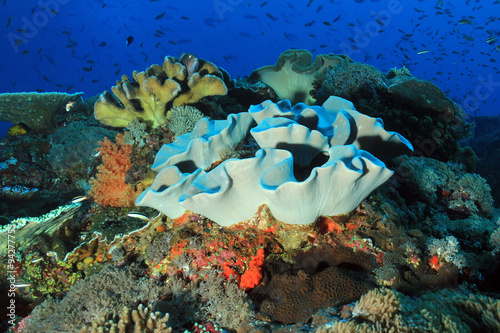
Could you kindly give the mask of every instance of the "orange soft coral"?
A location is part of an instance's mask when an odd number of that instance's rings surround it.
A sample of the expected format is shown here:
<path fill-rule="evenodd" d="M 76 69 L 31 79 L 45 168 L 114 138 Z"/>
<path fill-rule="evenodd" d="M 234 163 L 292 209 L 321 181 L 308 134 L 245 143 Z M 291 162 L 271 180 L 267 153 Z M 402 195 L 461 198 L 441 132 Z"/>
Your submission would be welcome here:
<path fill-rule="evenodd" d="M 110 141 L 106 138 L 98 143 L 102 146 L 98 149 L 103 162 L 98 168 L 97 177 L 90 180 L 91 188 L 88 194 L 96 202 L 101 205 L 116 207 L 128 207 L 133 204 L 138 194 L 131 185 L 125 183 L 126 172 L 131 168 L 130 156 L 132 151 L 131 146 L 123 143 L 123 134 L 118 134 L 116 138 L 117 144 Z"/>
<path fill-rule="evenodd" d="M 249 269 L 245 271 L 245 273 L 241 276 L 240 285 L 240 289 L 248 290 L 253 288 L 260 283 L 262 276 L 262 266 L 264 262 L 264 249 L 259 249 L 254 257 L 249 264 Z"/>

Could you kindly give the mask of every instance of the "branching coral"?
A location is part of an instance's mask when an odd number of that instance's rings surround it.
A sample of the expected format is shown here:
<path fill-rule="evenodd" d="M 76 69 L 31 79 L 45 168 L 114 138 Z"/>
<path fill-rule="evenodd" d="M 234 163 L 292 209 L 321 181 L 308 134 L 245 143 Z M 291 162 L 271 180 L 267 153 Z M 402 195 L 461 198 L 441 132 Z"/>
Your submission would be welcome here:
<path fill-rule="evenodd" d="M 332 332 L 432 332 L 496 332 L 500 330 L 500 314 L 498 310 L 500 305 L 498 300 L 486 296 L 470 294 L 458 291 L 445 290 L 435 293 L 428 293 L 416 299 L 412 299 L 396 291 L 385 289 L 374 289 L 363 295 L 356 304 L 352 313 L 354 319 L 337 321 L 331 326 Z"/>
<path fill-rule="evenodd" d="M 199 59 L 190 54 L 186 54 L 180 58 L 170 57 L 165 57 L 163 65 L 154 65 L 142 72 L 134 71 L 131 79 L 125 75 L 111 89 L 114 95 L 106 91 L 101 95 L 94 108 L 95 118 L 104 124 L 115 127 L 125 127 L 134 119 L 140 119 L 148 123 L 154 128 L 164 124 L 167 119 L 167 113 L 172 107 L 196 103 L 206 96 L 224 95 L 228 92 L 223 80 L 223 73 L 213 64 L 207 60 Z"/>
<path fill-rule="evenodd" d="M 107 320 L 103 316 L 93 322 L 91 328 L 83 328 L 80 333 L 98 333 L 105 332 L 128 333 L 171 333 L 172 329 L 166 325 L 169 318 L 169 314 L 164 315 L 158 311 L 154 312 L 152 311 L 153 305 L 146 307 L 140 304 L 137 309 L 131 311 L 128 307 L 124 307 L 118 316 L 114 316 L 114 318 Z"/>

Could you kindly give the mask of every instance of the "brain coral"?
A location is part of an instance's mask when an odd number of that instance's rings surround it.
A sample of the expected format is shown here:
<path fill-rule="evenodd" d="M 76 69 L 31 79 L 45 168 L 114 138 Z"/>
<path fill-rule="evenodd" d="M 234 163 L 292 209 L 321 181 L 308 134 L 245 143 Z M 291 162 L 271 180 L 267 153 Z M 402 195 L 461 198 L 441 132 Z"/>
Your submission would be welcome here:
<path fill-rule="evenodd" d="M 306 322 L 316 312 L 320 309 L 348 303 L 358 299 L 365 293 L 374 287 L 367 274 L 363 272 L 356 272 L 341 268 L 335 267 L 330 267 L 320 272 L 312 275 L 306 274 L 303 270 L 299 271 L 297 275 L 280 274 L 274 276 L 265 288 L 267 290 L 266 297 L 259 306 L 258 319 L 279 321 L 285 324 L 289 324 L 299 322 Z"/>
<path fill-rule="evenodd" d="M 192 132 L 178 137 L 173 143 L 163 146 L 155 158 L 153 170 L 159 172 L 151 186 L 138 197 L 136 205 L 154 207 L 172 218 L 179 217 L 188 209 L 205 216 L 222 225 L 230 225 L 251 218 L 261 204 L 267 204 L 276 218 L 286 223 L 303 224 L 311 223 L 321 215 L 336 215 L 350 212 L 374 189 L 386 181 L 393 174 L 376 155 L 384 159 L 410 151 L 411 145 L 397 133 L 384 131 L 381 120 L 363 115 L 354 110 L 351 102 L 332 96 L 323 106 L 308 107 L 304 104 L 299 104 L 292 108 L 290 102 L 285 100 L 275 104 L 268 101 L 250 108 L 249 112 L 229 115 L 227 120 L 209 121 L 205 118 L 199 121 Z M 243 139 L 243 147 L 253 144 L 244 140 L 249 132 L 259 146 L 254 145 L 249 158 L 233 158 L 222 161 L 223 156 L 234 150 Z"/>
<path fill-rule="evenodd" d="M 153 127 L 157 127 L 165 123 L 167 119 L 167 113 L 172 107 L 196 103 L 206 96 L 224 95 L 228 92 L 223 80 L 225 73 L 212 63 L 206 60 L 200 59 L 191 54 L 186 54 L 179 58 L 167 56 L 161 66 L 155 64 L 141 72 L 134 71 L 131 79 L 125 75 L 111 89 L 114 96 L 108 91 L 101 94 L 94 107 L 94 117 L 104 124 L 115 127 L 125 127 L 134 119 L 140 119 L 148 123 Z"/>

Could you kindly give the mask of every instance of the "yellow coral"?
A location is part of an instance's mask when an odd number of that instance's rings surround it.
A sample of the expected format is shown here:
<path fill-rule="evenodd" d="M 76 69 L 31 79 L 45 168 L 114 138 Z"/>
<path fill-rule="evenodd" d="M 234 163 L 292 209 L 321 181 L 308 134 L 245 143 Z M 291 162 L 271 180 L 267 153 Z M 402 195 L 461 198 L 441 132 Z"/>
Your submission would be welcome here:
<path fill-rule="evenodd" d="M 21 124 L 16 124 L 8 129 L 7 134 L 9 136 L 16 136 L 25 135 L 27 132 L 26 128 Z"/>
<path fill-rule="evenodd" d="M 165 57 L 162 67 L 156 64 L 142 72 L 133 71 L 132 81 L 126 75 L 122 76 L 121 81 L 117 81 L 117 85 L 111 88 L 114 95 L 106 91 L 101 95 L 94 108 L 94 117 L 104 124 L 115 127 L 125 127 L 134 119 L 140 119 L 148 123 L 154 128 L 164 124 L 167 119 L 167 113 L 171 107 L 196 103 L 206 96 L 225 95 L 227 92 L 227 88 L 223 81 L 223 73 L 212 63 L 202 59 L 198 59 L 191 55 L 190 61 L 196 60 L 195 65 L 183 63 L 184 57 L 180 59 L 172 57 Z"/>

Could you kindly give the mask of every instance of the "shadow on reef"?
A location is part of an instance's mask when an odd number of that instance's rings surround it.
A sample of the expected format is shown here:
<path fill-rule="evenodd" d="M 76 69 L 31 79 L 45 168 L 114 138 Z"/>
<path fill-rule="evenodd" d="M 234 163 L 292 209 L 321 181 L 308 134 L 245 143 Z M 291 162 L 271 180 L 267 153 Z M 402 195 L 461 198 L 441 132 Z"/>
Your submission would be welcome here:
<path fill-rule="evenodd" d="M 475 171 L 487 180 L 492 189 L 492 194 L 496 203 L 500 203 L 500 168 L 498 167 L 500 164 L 500 116 L 493 117 L 489 116 L 483 116 L 479 117 L 473 117 L 472 119 L 476 124 L 475 135 L 466 141 L 472 148 L 477 155 L 479 160 L 477 167 Z"/>

